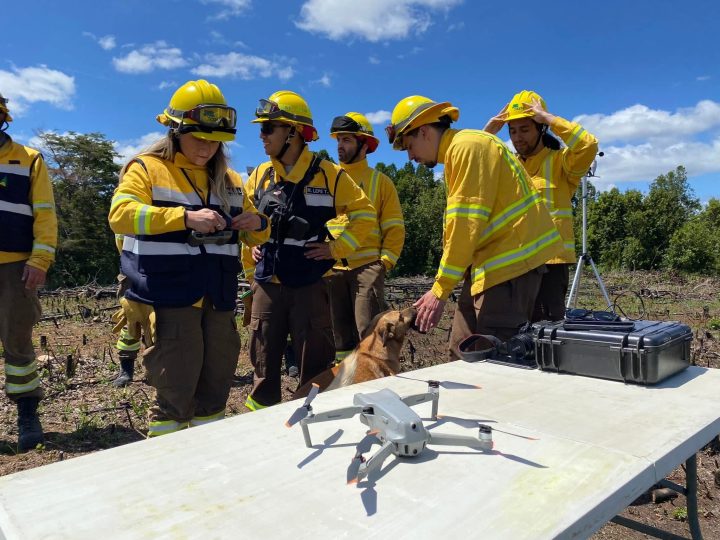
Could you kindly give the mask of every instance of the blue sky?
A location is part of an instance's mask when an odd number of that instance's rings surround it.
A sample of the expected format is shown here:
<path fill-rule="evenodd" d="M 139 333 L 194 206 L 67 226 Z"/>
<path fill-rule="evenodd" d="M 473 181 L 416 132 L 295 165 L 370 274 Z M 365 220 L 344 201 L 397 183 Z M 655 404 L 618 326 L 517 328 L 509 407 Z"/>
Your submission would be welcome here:
<path fill-rule="evenodd" d="M 0 87 L 15 118 L 9 132 L 20 142 L 33 143 L 35 134 L 42 130 L 104 133 L 124 156 L 134 153 L 163 132 L 155 117 L 166 105 L 175 88 L 189 79 L 205 78 L 218 84 L 239 115 L 238 138 L 231 148 L 234 168 L 242 171 L 265 160 L 256 125 L 249 124 L 258 99 L 284 88 L 299 92 L 309 101 L 321 139 L 311 147 L 336 152 L 327 134 L 333 117 L 352 110 L 369 114 L 380 134 L 397 100 L 416 93 L 461 107 L 460 127 L 479 128 L 521 89 L 533 89 L 545 98 L 550 112 L 579 121 L 599 138 L 605 155 L 598 164 L 598 186 L 645 189 L 653 178 L 682 164 L 687 168 L 693 189 L 703 201 L 720 196 L 720 48 L 717 43 L 720 1 L 703 1 L 509 2 L 470 0 L 196 0 L 30 1 L 4 4 L 0 64 Z M 381 136 L 382 144 L 370 160 L 404 164 L 407 155 L 392 151 Z"/>

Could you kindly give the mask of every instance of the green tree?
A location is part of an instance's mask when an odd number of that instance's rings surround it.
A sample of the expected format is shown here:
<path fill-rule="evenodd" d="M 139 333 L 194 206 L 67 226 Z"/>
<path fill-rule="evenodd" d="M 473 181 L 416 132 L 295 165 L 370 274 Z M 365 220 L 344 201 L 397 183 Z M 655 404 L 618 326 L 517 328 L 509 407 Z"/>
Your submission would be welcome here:
<path fill-rule="evenodd" d="M 683 226 L 674 233 L 665 254 L 665 263 L 668 267 L 679 270 L 696 273 L 717 273 L 720 269 L 720 201 L 716 199 L 711 199 L 705 209 L 695 217 L 686 222 Z"/>
<path fill-rule="evenodd" d="M 39 135 L 54 186 L 59 226 L 59 244 L 56 263 L 50 275 L 50 286 L 74 286 L 93 281 L 108 283 L 113 281 L 118 269 L 118 255 L 113 235 L 108 226 L 107 217 L 114 188 L 117 184 L 120 167 L 114 161 L 118 156 L 113 147 L 113 143 L 99 133 L 80 134 L 72 132 L 65 135 L 46 132 Z"/>

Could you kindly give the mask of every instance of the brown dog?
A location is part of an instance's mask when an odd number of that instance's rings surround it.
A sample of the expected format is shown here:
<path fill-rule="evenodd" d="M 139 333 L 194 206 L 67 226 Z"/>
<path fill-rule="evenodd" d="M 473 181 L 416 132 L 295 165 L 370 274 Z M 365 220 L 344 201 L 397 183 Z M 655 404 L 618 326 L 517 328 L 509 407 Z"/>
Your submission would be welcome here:
<path fill-rule="evenodd" d="M 339 364 L 321 373 L 297 389 L 295 393 L 295 398 L 306 397 L 313 383 L 319 385 L 321 391 L 330 390 L 383 377 L 397 374 L 400 370 L 400 353 L 408 330 L 413 326 L 416 315 L 416 308 L 410 307 L 403 310 L 392 310 L 378 314 L 371 322 L 359 345 Z"/>

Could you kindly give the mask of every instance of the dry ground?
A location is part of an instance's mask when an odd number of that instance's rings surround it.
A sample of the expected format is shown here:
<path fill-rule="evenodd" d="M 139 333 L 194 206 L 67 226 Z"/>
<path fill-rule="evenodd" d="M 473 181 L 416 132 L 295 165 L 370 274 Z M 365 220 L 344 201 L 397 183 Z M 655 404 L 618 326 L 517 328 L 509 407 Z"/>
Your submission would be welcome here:
<path fill-rule="evenodd" d="M 115 389 L 109 384 L 119 370 L 109 316 L 116 301 L 112 297 L 95 298 L 91 290 L 90 298 L 84 295 L 44 297 L 43 302 L 45 314 L 60 313 L 72 315 L 59 320 L 41 322 L 36 328 L 35 337 L 38 354 L 46 354 L 48 359 L 41 362 L 43 385 L 46 397 L 41 406 L 42 421 L 46 432 L 45 448 L 20 455 L 15 453 L 17 432 L 15 407 L 5 398 L 0 398 L 0 476 L 142 439 L 147 429 L 146 414 L 153 390 L 143 382 L 143 368 L 138 364 L 134 383 L 124 389 Z M 658 320 L 679 320 L 691 326 L 694 332 L 693 361 L 699 366 L 720 368 L 720 279 L 638 272 L 603 276 L 612 297 L 629 316 L 638 316 L 644 309 L 646 318 Z M 701 525 L 706 539 L 720 539 L 720 442 L 717 438 L 698 455 L 699 502 Z M 451 302 L 438 329 L 427 335 L 411 334 L 403 352 L 402 364 L 405 371 L 446 361 L 445 347 L 454 306 Z M 687 526 L 684 522 L 686 504 L 683 496 L 655 505 L 646 493 L 622 514 L 688 537 Z M 247 354 L 247 334 L 242 331 L 243 348 L 228 406 L 228 415 L 246 413 L 243 403 L 250 389 L 248 373 L 252 370 Z M 391 305 L 406 305 L 421 295 L 426 286 L 418 280 L 402 280 L 388 283 L 388 295 Z M 579 296 L 583 307 L 603 309 L 603 303 L 592 276 L 585 275 Z M 646 536 L 609 523 L 594 535 L 594 539 L 613 540 L 642 538 Z M 289 377 L 283 377 L 284 398 L 288 399 L 297 381 Z M 677 483 L 684 484 L 684 471 L 679 467 L 669 478 Z M 692 414 L 692 411 L 667 410 L 667 414 Z"/>

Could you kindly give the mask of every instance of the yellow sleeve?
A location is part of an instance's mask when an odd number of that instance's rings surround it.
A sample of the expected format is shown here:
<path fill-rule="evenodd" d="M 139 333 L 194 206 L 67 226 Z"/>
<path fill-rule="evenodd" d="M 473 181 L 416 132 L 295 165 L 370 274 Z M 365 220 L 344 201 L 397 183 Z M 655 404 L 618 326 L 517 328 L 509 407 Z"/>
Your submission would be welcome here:
<path fill-rule="evenodd" d="M 254 278 L 254 273 L 256 264 L 252 257 L 252 247 L 245 243 L 241 243 L 241 261 L 245 278 L 251 283 Z M 259 167 L 256 167 L 251 174 L 246 185 L 244 187 L 244 199 L 251 202 L 250 197 L 254 197 L 255 190 L 257 189 L 258 177 L 258 171 Z M 265 240 L 266 242 L 269 237 L 271 227 L 268 222 L 267 233 L 268 236 Z"/>
<path fill-rule="evenodd" d="M 111 229 L 118 234 L 141 235 L 150 235 L 185 230 L 185 209 L 181 207 L 158 207 L 152 205 L 152 182 L 149 174 L 138 162 L 131 164 L 121 179 L 113 197 L 109 214 L 109 221 Z"/>
<path fill-rule="evenodd" d="M 468 142 L 460 142 L 451 146 L 446 157 L 445 178 L 448 191 L 447 202 L 444 219 L 445 223 L 443 248 L 443 252 L 432 290 L 437 297 L 444 300 L 448 298 L 453 289 L 471 263 L 483 231 L 489 218 L 497 193 L 497 175 L 502 156 L 495 154 L 488 155 L 487 146 L 482 146 Z"/>
<path fill-rule="evenodd" d="M 33 213 L 33 245 L 32 252 L 27 264 L 46 272 L 54 261 L 57 244 L 58 226 L 53 192 L 46 165 L 42 156 L 38 155 L 34 162 L 31 178 L 30 198 L 32 203 Z"/>
<path fill-rule="evenodd" d="M 377 219 L 376 212 L 369 199 L 362 190 L 345 171 L 341 170 L 337 177 L 335 188 L 335 207 L 337 215 L 344 214 L 348 217 L 348 223 L 341 235 L 329 243 L 332 256 L 336 259 L 341 259 L 346 257 L 357 249 L 371 232 Z"/>
<path fill-rule="evenodd" d="M 265 219 L 265 228 L 260 231 L 239 231 L 238 237 L 242 245 L 255 246 L 265 243 L 269 239 L 271 227 L 270 226 L 269 217 L 262 215 Z M 254 191 L 250 191 L 243 185 L 241 180 L 240 180 L 242 192 L 243 192 L 243 212 L 260 215 L 255 206 L 251 195 Z"/>
<path fill-rule="evenodd" d="M 381 260 L 388 271 L 396 265 L 402 251 L 405 239 L 405 225 L 399 198 L 394 184 L 386 175 L 382 174 L 379 177 L 380 203 L 377 209 L 381 235 Z"/>
<path fill-rule="evenodd" d="M 562 163 L 564 171 L 570 176 L 569 182 L 575 189 L 580 181 L 581 177 L 586 174 L 597 154 L 598 148 L 598 142 L 596 138 L 585 130 L 580 124 L 569 121 L 561 117 L 556 116 L 549 128 L 560 137 L 567 147 L 562 150 L 563 154 Z"/>

